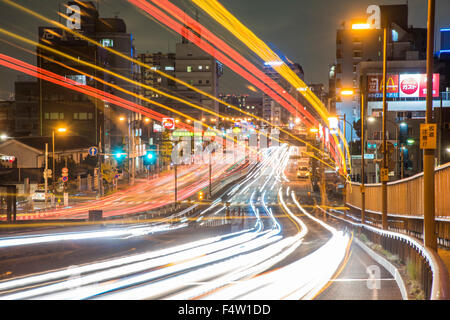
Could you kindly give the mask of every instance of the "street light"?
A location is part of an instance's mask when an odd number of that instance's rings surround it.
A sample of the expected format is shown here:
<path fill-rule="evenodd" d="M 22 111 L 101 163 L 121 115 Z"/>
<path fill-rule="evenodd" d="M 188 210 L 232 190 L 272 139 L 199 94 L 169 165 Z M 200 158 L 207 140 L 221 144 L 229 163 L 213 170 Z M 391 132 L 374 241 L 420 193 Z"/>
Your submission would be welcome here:
<path fill-rule="evenodd" d="M 52 173 L 52 181 L 53 197 L 55 194 L 55 180 L 56 176 L 55 165 L 55 130 L 52 130 Z M 67 128 L 63 127 L 58 127 L 60 128 L 56 128 L 56 131 L 60 133 L 64 133 L 67 132 Z M 45 197 L 46 195 L 46 189 L 45 191 Z"/>
<path fill-rule="evenodd" d="M 341 89 L 340 95 L 343 96 L 353 96 L 355 94 L 354 90 L 350 89 L 343 89 L 342 91 Z"/>

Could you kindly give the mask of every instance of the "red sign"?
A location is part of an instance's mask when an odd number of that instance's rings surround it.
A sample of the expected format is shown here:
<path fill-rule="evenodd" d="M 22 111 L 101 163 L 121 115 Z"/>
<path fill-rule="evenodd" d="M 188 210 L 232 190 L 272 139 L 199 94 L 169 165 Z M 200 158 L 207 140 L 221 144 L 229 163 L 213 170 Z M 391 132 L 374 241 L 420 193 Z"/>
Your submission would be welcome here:
<path fill-rule="evenodd" d="M 400 98 L 409 98 L 411 97 L 416 98 L 425 98 L 427 93 L 427 78 L 426 74 L 400 74 Z M 439 97 L 439 74 L 433 74 L 433 97 Z"/>
<path fill-rule="evenodd" d="M 408 77 L 401 82 L 401 90 L 403 94 L 408 95 L 414 95 L 417 91 L 419 88 L 419 84 L 416 78 L 412 77 Z"/>
<path fill-rule="evenodd" d="M 367 90 L 370 98 L 382 98 L 384 84 L 383 86 L 383 76 L 380 74 L 373 74 L 367 76 L 368 83 Z M 387 74 L 387 83 L 386 94 L 388 98 L 397 98 L 399 93 L 399 78 L 398 74 Z"/>
<path fill-rule="evenodd" d="M 396 73 L 395 75 L 388 75 L 387 78 L 387 84 L 386 91 L 388 95 L 391 94 L 398 94 L 399 90 L 399 77 Z"/>
<path fill-rule="evenodd" d="M 164 118 L 163 117 L 162 122 L 163 127 L 169 130 L 174 130 L 175 128 L 175 120 L 172 118 Z"/>
<path fill-rule="evenodd" d="M 439 97 L 439 83 L 440 79 L 439 74 L 433 74 L 433 88 L 432 86 L 433 93 L 433 97 Z M 423 75 L 421 79 L 420 85 L 420 89 L 419 96 L 422 97 L 426 97 L 427 93 L 427 76 L 425 75 Z"/>

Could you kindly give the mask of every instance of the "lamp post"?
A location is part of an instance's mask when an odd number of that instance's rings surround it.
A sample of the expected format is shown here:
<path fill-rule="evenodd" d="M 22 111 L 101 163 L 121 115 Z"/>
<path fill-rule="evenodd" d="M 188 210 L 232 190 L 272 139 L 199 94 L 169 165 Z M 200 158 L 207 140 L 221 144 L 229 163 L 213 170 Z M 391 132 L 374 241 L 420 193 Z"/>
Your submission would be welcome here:
<path fill-rule="evenodd" d="M 56 176 L 55 163 L 55 130 L 52 130 L 52 170 L 53 168 L 52 177 L 53 177 L 52 182 L 53 196 L 55 193 L 55 180 Z M 68 130 L 66 128 L 62 127 L 55 129 L 60 133 L 64 133 Z"/>
<path fill-rule="evenodd" d="M 129 116 L 120 116 L 119 121 L 123 122 L 127 121 L 127 130 L 128 144 L 127 148 L 128 152 L 128 183 L 130 184 L 134 184 L 135 172 L 135 121 L 137 120 L 131 120 Z"/>

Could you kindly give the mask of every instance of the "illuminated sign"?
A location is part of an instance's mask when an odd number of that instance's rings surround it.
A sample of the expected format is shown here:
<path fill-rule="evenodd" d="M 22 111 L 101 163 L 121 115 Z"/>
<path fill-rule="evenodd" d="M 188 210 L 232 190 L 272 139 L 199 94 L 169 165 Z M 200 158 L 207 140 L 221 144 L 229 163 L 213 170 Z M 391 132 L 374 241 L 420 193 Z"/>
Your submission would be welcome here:
<path fill-rule="evenodd" d="M 175 128 L 175 120 L 172 118 L 163 118 L 162 121 L 162 126 L 166 129 L 170 130 L 174 130 Z"/>
<path fill-rule="evenodd" d="M 367 89 L 369 98 L 382 98 L 383 90 L 383 78 L 381 74 L 375 74 L 373 75 L 368 75 L 367 80 Z M 398 98 L 399 94 L 399 78 L 398 74 L 387 74 L 387 85 L 386 94 L 387 98 Z"/>
<path fill-rule="evenodd" d="M 1 155 L 0 158 L 1 161 L 6 161 L 13 162 L 15 161 L 15 157 L 13 156 Z"/>
<path fill-rule="evenodd" d="M 81 29 L 81 10 L 79 6 L 77 5 L 68 5 L 67 8 L 66 13 L 67 17 L 66 24 L 67 28 L 71 29 L 72 30 L 77 30 Z"/>
<path fill-rule="evenodd" d="M 173 137 L 183 137 L 202 136 L 216 136 L 216 133 L 211 131 L 199 132 L 180 131 L 177 131 L 177 130 L 172 133 Z"/>
<path fill-rule="evenodd" d="M 369 16 L 367 19 L 367 24 L 373 29 L 380 29 L 381 27 L 381 11 L 380 6 L 376 5 L 369 5 L 366 12 Z"/>
<path fill-rule="evenodd" d="M 285 62 L 281 61 L 268 61 L 263 64 L 266 66 L 279 66 L 283 64 Z"/>
<path fill-rule="evenodd" d="M 388 74 L 387 77 L 386 98 L 425 98 L 427 89 L 426 87 L 427 79 L 426 74 Z M 381 99 L 383 96 L 383 78 L 381 74 L 368 74 L 367 79 L 367 92 L 368 98 L 376 98 Z M 439 74 L 433 74 L 433 97 L 439 97 Z"/>
<path fill-rule="evenodd" d="M 427 74 L 401 74 L 399 82 L 400 82 L 400 98 L 426 98 L 427 92 Z M 439 83 L 440 79 L 439 74 L 433 74 L 433 97 L 439 97 Z"/>
<path fill-rule="evenodd" d="M 153 126 L 153 131 L 156 132 L 162 132 L 163 130 L 162 126 L 156 123 L 154 123 Z"/>

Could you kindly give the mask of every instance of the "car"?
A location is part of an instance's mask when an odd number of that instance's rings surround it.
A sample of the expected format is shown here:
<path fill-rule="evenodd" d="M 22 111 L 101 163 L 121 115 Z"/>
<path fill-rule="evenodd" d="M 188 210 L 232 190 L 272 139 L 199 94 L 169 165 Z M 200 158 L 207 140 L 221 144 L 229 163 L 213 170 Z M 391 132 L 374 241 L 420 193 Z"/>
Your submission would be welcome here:
<path fill-rule="evenodd" d="M 45 201 L 45 190 L 41 189 L 36 189 L 32 195 L 32 200 L 37 202 L 38 201 Z M 47 199 L 51 199 L 50 198 L 52 194 L 48 189 L 47 194 Z"/>
<path fill-rule="evenodd" d="M 297 178 L 308 178 L 310 174 L 308 167 L 299 167 L 297 171 Z"/>

